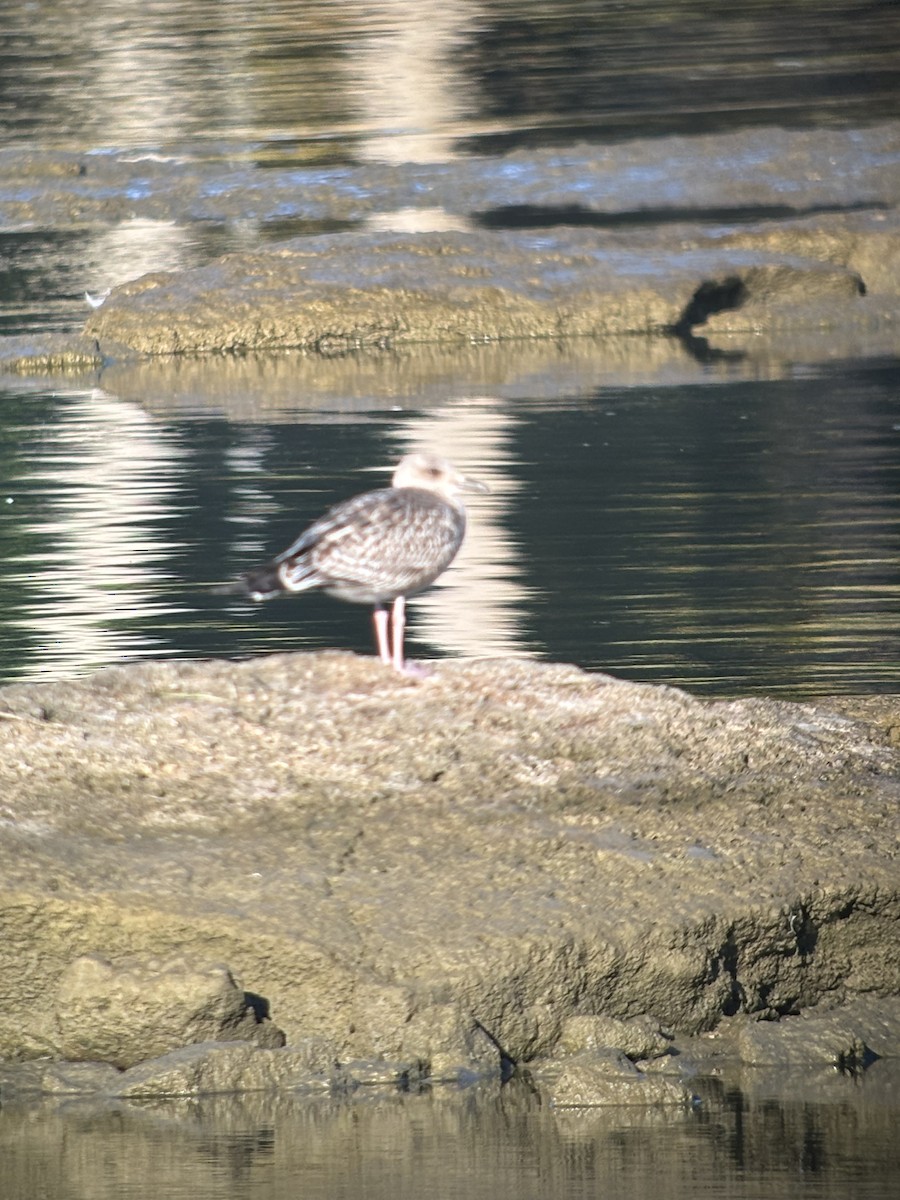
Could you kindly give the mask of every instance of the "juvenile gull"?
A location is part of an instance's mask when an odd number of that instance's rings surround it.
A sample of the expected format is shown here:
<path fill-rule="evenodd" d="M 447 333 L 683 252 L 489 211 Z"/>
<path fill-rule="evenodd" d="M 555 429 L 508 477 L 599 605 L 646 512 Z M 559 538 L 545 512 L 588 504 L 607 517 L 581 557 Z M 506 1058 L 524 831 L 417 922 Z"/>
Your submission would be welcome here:
<path fill-rule="evenodd" d="M 401 460 L 393 474 L 392 486 L 363 493 L 333 506 L 270 563 L 247 572 L 221 591 L 240 592 L 259 602 L 281 594 L 318 588 L 343 600 L 373 605 L 376 642 L 381 661 L 404 673 L 406 669 L 404 657 L 405 599 L 424 590 L 440 576 L 456 555 L 465 535 L 466 513 L 459 495 L 464 492 L 488 492 L 487 486 L 460 473 L 445 458 L 427 453 L 412 453 Z M 387 605 L 393 603 L 390 630 Z"/>

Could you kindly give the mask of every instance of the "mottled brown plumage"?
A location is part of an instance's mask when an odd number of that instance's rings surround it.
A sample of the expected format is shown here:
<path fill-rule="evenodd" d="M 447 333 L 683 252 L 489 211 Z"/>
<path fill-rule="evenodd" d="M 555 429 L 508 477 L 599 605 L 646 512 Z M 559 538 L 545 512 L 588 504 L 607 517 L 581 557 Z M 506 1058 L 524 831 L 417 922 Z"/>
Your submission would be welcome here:
<path fill-rule="evenodd" d="M 403 643 L 405 620 L 405 599 L 426 589 L 447 568 L 460 548 L 465 533 L 466 515 L 459 493 L 488 491 L 486 486 L 459 473 L 447 460 L 432 454 L 417 453 L 406 456 L 395 469 L 391 487 L 360 494 L 331 508 L 270 563 L 245 573 L 226 590 L 241 592 L 256 600 L 316 588 L 348 601 L 373 604 L 377 646 L 382 661 L 404 671 Z M 393 604 L 391 639 L 388 633 L 387 603 Z"/>

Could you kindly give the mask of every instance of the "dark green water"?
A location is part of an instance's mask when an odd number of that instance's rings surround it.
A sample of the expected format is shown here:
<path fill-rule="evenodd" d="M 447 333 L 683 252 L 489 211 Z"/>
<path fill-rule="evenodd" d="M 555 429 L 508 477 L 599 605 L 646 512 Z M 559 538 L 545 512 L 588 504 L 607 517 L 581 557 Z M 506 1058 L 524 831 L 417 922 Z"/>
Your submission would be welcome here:
<path fill-rule="evenodd" d="M 840 364 L 781 380 L 712 380 L 705 386 L 609 388 L 539 400 L 525 393 L 501 400 L 456 398 L 438 409 L 359 402 L 352 413 L 325 408 L 249 421 L 204 417 L 153 418 L 136 404 L 99 392 L 8 395 L 0 420 L 5 479 L 0 509 L 4 567 L 0 595 L 0 672 L 5 679 L 54 677 L 143 656 L 239 656 L 280 650 L 332 647 L 371 651 L 368 611 L 313 594 L 256 607 L 210 595 L 209 586 L 276 552 L 333 501 L 383 482 L 387 468 L 410 444 L 441 447 L 491 483 L 492 496 L 472 499 L 468 546 L 442 587 L 413 604 L 411 653 L 419 656 L 516 654 L 571 662 L 635 679 L 684 685 L 708 695 L 754 692 L 800 696 L 897 689 L 900 656 L 898 558 L 900 551 L 900 370 L 894 361 Z"/>

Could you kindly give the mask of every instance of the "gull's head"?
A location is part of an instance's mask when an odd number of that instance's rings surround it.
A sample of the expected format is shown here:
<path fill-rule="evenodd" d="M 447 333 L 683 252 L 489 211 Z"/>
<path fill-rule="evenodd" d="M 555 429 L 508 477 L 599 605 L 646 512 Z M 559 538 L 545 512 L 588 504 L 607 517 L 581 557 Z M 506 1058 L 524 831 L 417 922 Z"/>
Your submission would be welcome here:
<path fill-rule="evenodd" d="M 486 484 L 460 473 L 447 459 L 435 454 L 424 452 L 415 452 L 404 457 L 394 471 L 392 483 L 395 488 L 416 488 L 434 492 L 451 501 L 461 493 L 486 493 L 490 490 Z"/>

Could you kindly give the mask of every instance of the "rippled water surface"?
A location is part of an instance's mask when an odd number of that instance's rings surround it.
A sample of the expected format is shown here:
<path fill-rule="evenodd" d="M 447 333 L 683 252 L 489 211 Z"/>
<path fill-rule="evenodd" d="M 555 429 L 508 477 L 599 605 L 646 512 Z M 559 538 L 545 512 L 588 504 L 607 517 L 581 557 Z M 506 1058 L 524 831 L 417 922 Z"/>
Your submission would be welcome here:
<path fill-rule="evenodd" d="M 326 1200 L 364 1197 L 405 1200 L 426 1196 L 449 1200 L 594 1200 L 598 1197 L 627 1197 L 633 1200 L 759 1200 L 848 1200 L 887 1200 L 897 1179 L 896 1094 L 891 1094 L 891 1077 L 879 1080 L 877 1064 L 865 1083 L 833 1075 L 822 1078 L 817 1096 L 792 1093 L 790 1081 L 746 1081 L 744 1090 L 712 1080 L 699 1080 L 694 1110 L 625 1108 L 550 1110 L 518 1082 L 502 1091 L 393 1095 L 376 1089 L 348 1100 L 260 1095 L 120 1104 L 112 1109 L 81 1101 L 12 1106 L 0 1114 L 0 1146 L 5 1178 L 17 1200 L 76 1195 L 102 1199 L 213 1200 L 220 1197 Z"/>
<path fill-rule="evenodd" d="M 229 656 L 326 646 L 371 651 L 368 610 L 312 594 L 258 606 L 210 595 L 209 586 L 280 550 L 331 502 L 385 481 L 388 466 L 411 446 L 438 446 L 491 484 L 491 496 L 472 498 L 468 542 L 445 584 L 412 604 L 411 651 L 416 656 L 517 654 L 572 662 L 636 679 L 682 684 L 708 694 L 862 692 L 895 689 L 900 648 L 897 563 L 900 550 L 900 372 L 895 362 L 868 361 L 772 381 L 712 379 L 704 385 L 594 389 L 553 398 L 457 396 L 426 409 L 407 400 L 269 413 L 269 420 L 233 420 L 191 412 L 161 417 L 103 390 L 9 395 L 0 420 L 6 474 L 0 516 L 4 553 L 0 662 L 5 679 L 57 677 L 143 656 Z"/>
<path fill-rule="evenodd" d="M 893 0 L 746 1 L 738 6 L 725 2 L 569 0 L 443 0 L 439 5 L 392 0 L 356 5 L 334 0 L 229 0 L 157 0 L 139 11 L 121 0 L 8 0 L 1 7 L 6 31 L 0 51 L 0 142 L 29 141 L 61 145 L 141 146 L 232 137 L 254 139 L 253 152 L 274 148 L 307 156 L 389 155 L 407 158 L 473 146 L 480 148 L 726 128 L 769 121 L 842 124 L 889 117 L 899 112 L 897 52 L 900 40 Z"/>

